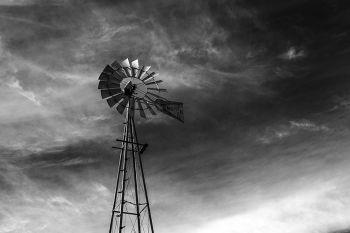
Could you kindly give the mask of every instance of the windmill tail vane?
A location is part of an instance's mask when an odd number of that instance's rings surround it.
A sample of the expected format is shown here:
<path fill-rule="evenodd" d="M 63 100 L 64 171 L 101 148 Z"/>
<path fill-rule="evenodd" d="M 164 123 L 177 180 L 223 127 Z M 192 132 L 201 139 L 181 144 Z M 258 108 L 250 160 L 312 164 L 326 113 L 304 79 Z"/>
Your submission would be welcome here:
<path fill-rule="evenodd" d="M 114 199 L 109 229 L 109 233 L 136 233 L 149 232 L 154 233 L 153 223 L 152 218 L 142 162 L 141 155 L 149 144 L 139 144 L 134 120 L 135 116 L 135 111 L 138 111 L 141 118 L 147 118 L 146 113 L 156 116 L 156 110 L 184 123 L 183 106 L 181 102 L 170 101 L 159 95 L 167 90 L 158 86 L 163 80 L 156 80 L 156 72 L 150 72 L 150 66 L 144 66 L 140 67 L 137 59 L 131 62 L 127 59 L 121 62 L 114 61 L 111 65 L 106 66 L 99 77 L 99 83 L 97 88 L 101 90 L 101 97 L 106 100 L 108 104 L 111 108 L 116 106 L 117 111 L 122 115 L 127 108 L 124 124 L 123 139 L 116 139 L 122 145 L 113 147 L 115 149 L 120 150 L 118 170 Z"/>

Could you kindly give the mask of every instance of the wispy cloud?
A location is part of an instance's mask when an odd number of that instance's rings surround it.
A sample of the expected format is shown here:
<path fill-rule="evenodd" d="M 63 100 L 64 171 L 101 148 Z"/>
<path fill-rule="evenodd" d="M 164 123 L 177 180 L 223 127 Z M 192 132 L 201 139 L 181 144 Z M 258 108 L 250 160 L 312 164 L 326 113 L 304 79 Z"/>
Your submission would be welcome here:
<path fill-rule="evenodd" d="M 303 120 L 293 121 L 289 121 L 289 123 L 287 124 L 281 124 L 277 126 L 269 127 L 267 127 L 263 136 L 258 137 L 258 141 L 264 144 L 269 144 L 275 142 L 277 142 L 288 137 L 297 135 L 298 133 L 307 132 L 327 132 L 331 129 L 324 125 L 319 125 L 309 120 Z"/>
<path fill-rule="evenodd" d="M 294 60 L 302 58 L 306 56 L 306 54 L 305 50 L 296 48 L 296 47 L 293 46 L 289 48 L 286 52 L 279 56 L 283 59 L 290 60 Z"/>
<path fill-rule="evenodd" d="M 24 88 L 20 85 L 18 80 L 16 80 L 13 82 L 8 84 L 9 87 L 17 90 L 18 93 L 28 99 L 35 104 L 39 106 L 41 106 L 41 105 L 40 101 L 39 101 L 37 96 L 32 92 L 30 91 L 26 91 L 22 89 Z"/>
<path fill-rule="evenodd" d="M 10 6 L 25 5 L 29 5 L 34 3 L 36 1 L 34 0 L 3 0 L 0 2 L 0 6 Z"/>

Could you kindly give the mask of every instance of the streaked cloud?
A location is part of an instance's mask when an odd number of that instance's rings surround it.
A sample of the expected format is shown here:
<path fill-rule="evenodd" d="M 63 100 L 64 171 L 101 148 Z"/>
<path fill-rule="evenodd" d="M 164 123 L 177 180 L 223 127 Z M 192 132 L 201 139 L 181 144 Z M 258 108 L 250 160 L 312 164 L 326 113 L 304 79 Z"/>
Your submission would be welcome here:
<path fill-rule="evenodd" d="M 276 142 L 283 139 L 291 136 L 295 136 L 299 133 L 306 132 L 325 132 L 323 133 L 330 131 L 330 130 L 331 129 L 324 125 L 319 125 L 309 120 L 305 120 L 293 121 L 289 121 L 289 124 L 282 124 L 277 126 L 271 127 L 266 127 L 264 135 L 258 138 L 258 141 L 265 144 Z"/>
<path fill-rule="evenodd" d="M 20 85 L 18 80 L 17 80 L 12 83 L 9 83 L 8 85 L 9 87 L 17 90 L 19 94 L 23 96 L 31 101 L 35 104 L 39 106 L 41 106 L 41 104 L 36 95 L 32 92 L 28 91 L 24 91 L 22 86 Z"/>

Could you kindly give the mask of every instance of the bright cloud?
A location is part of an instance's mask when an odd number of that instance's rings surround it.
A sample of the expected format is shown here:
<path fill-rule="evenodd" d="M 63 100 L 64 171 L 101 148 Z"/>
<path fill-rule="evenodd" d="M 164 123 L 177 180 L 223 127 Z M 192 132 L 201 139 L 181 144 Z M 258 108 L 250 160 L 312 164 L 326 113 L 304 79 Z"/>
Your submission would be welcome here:
<path fill-rule="evenodd" d="M 324 125 L 319 125 L 309 120 L 298 120 L 300 121 L 294 120 L 296 121 L 289 121 L 289 124 L 282 124 L 277 126 L 271 127 L 267 127 L 267 128 L 263 136 L 260 136 L 258 139 L 259 142 L 266 144 L 272 143 L 281 140 L 290 136 L 297 135 L 298 133 L 307 132 L 326 132 L 331 131 L 331 129 Z"/>
<path fill-rule="evenodd" d="M 348 207 L 350 203 L 350 199 L 345 189 L 341 184 L 323 183 L 316 187 L 312 186 L 304 190 L 275 200 L 262 203 L 255 208 L 244 213 L 238 214 L 222 219 L 205 224 L 196 229 L 195 233 L 210 233 L 214 232 L 229 233 L 296 233 L 309 233 L 311 232 L 324 233 L 349 227 L 348 217 L 350 213 Z"/>
<path fill-rule="evenodd" d="M 18 93 L 31 101 L 35 104 L 39 106 L 41 106 L 41 104 L 37 97 L 33 92 L 29 91 L 24 91 L 22 86 L 20 85 L 18 80 L 17 80 L 12 83 L 8 84 L 8 86 L 12 88 L 17 90 Z"/>
<path fill-rule="evenodd" d="M 284 53 L 280 56 L 281 58 L 289 60 L 293 60 L 304 57 L 306 56 L 306 52 L 305 51 L 301 49 L 297 49 L 297 48 L 293 46 L 291 47 Z"/>

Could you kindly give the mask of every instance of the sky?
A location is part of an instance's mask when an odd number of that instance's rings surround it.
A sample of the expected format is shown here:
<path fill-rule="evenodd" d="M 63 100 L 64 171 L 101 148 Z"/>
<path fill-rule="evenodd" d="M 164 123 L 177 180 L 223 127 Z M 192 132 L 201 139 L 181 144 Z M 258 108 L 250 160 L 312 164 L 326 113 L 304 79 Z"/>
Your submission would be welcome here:
<path fill-rule="evenodd" d="M 184 102 L 185 124 L 160 114 L 145 120 L 136 118 L 139 141 L 149 143 L 147 151 L 142 155 L 150 200 L 155 232 L 180 233 L 350 233 L 350 144 L 350 83 L 349 79 L 350 41 L 350 8 L 344 0 L 293 0 L 289 1 L 267 0 L 220 0 L 216 1 L 164 0 L 130 0 L 126 1 L 98 0 L 0 0 L 0 233 L 86 233 L 107 232 L 113 200 L 118 154 L 111 147 L 116 145 L 115 139 L 121 137 L 123 117 L 114 109 L 110 109 L 97 90 L 98 77 L 106 64 L 125 59 L 139 59 L 140 64 L 151 65 L 168 90 L 167 99 Z"/>

